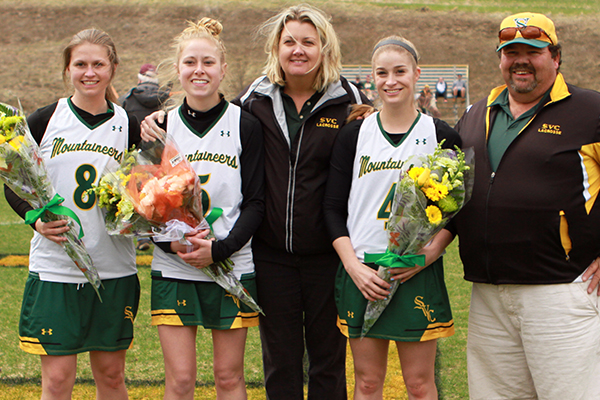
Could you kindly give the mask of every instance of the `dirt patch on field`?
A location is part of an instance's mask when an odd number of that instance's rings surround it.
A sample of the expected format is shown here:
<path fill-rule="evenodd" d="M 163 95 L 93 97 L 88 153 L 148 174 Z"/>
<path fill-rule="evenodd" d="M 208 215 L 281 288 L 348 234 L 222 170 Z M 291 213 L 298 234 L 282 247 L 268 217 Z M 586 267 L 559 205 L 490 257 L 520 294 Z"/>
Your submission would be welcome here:
<path fill-rule="evenodd" d="M 229 72 L 224 91 L 228 97 L 233 96 L 259 74 L 265 59 L 262 47 L 263 39 L 255 37 L 256 26 L 279 10 L 230 5 L 221 7 L 108 6 L 38 7 L 10 6 L 3 5 L 0 33 L 2 40 L 0 55 L 0 101 L 15 104 L 19 98 L 27 113 L 52 102 L 66 94 L 61 77 L 60 52 L 73 34 L 84 28 L 97 27 L 107 31 L 116 42 L 121 61 L 114 85 L 120 95 L 136 83 L 136 75 L 140 65 L 145 62 L 157 63 L 170 55 L 170 40 L 185 27 L 185 21 L 207 16 L 219 19 L 224 25 L 223 37 L 228 49 Z M 497 28 L 504 15 L 494 14 L 472 14 L 457 12 L 435 12 L 424 9 L 406 11 L 390 8 L 343 5 L 335 8 L 322 7 L 333 16 L 333 23 L 342 43 L 343 59 L 344 64 L 369 63 L 370 52 L 375 40 L 390 34 L 399 33 L 413 41 L 421 53 L 421 64 L 468 64 L 470 68 L 470 96 L 473 101 L 483 97 L 491 87 L 502 83 L 498 70 L 498 60 L 494 52 Z M 559 38 L 563 45 L 563 72 L 568 82 L 600 91 L 600 15 L 576 17 L 552 16 L 557 25 Z"/>

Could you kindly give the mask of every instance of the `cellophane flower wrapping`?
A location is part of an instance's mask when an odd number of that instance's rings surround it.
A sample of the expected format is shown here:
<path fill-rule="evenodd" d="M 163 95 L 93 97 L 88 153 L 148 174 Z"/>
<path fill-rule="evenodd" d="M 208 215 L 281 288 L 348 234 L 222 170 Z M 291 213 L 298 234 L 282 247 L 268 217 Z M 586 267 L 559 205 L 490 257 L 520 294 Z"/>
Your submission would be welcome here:
<path fill-rule="evenodd" d="M 9 188 L 22 199 L 26 201 L 35 209 L 40 209 L 52 201 L 57 194 L 48 176 L 47 170 L 38 145 L 32 137 L 23 112 L 19 109 L 6 104 L 0 103 L 0 177 Z M 63 234 L 67 239 L 62 245 L 69 256 L 94 288 L 100 299 L 102 299 L 98 290 L 101 285 L 99 275 L 83 242 L 79 237 L 79 229 L 71 217 L 64 215 L 58 215 L 45 209 L 41 218 L 45 222 L 64 219 L 68 221 L 69 231 Z"/>
<path fill-rule="evenodd" d="M 130 237 L 148 237 L 153 235 L 153 228 L 160 228 L 160 223 L 152 222 L 142 216 L 136 211 L 132 202 L 126 191 L 126 187 L 127 183 L 130 178 L 132 170 L 139 162 L 138 156 L 138 152 L 135 148 L 124 152 L 123 158 L 121 163 L 117 169 L 107 169 L 103 174 L 97 186 L 92 187 L 90 190 L 96 194 L 98 201 L 98 205 L 104 212 L 106 229 L 109 235 L 120 235 Z"/>
<path fill-rule="evenodd" d="M 126 234 L 130 233 L 146 235 L 150 233 L 160 240 L 171 241 L 178 240 L 184 244 L 190 244 L 184 237 L 185 233 L 195 229 L 211 229 L 203 215 L 201 199 L 201 186 L 198 176 L 188 161 L 181 153 L 169 135 L 163 140 L 143 143 L 142 148 L 130 152 L 125 156 L 118 171 L 106 175 L 101 179 L 99 187 L 93 190 L 102 190 L 102 181 L 106 176 L 105 187 L 110 187 L 111 194 L 107 194 L 107 226 L 112 234 Z M 201 270 L 223 288 L 258 313 L 262 310 L 233 273 L 233 262 L 229 259 L 220 262 L 216 262 Z M 128 225 L 128 231 L 119 233 L 119 228 Z M 206 239 L 213 239 L 214 235 L 211 230 Z M 119 225 L 115 228 L 114 221 L 119 220 Z M 115 216 L 114 220 L 109 219 L 111 215 Z"/>
<path fill-rule="evenodd" d="M 126 168 L 129 172 L 119 177 L 121 183 L 122 193 L 131 203 L 136 213 L 157 228 L 164 228 L 169 221 L 175 220 L 183 222 L 193 228 L 197 227 L 203 220 L 201 201 L 201 187 L 197 175 L 187 160 L 180 152 L 172 139 L 168 137 L 163 141 L 145 142 L 142 148 L 133 152 L 122 162 L 128 164 Z"/>
<path fill-rule="evenodd" d="M 443 149 L 441 142 L 432 154 L 413 156 L 404 164 L 409 166 L 401 170 L 396 187 L 387 226 L 388 245 L 387 251 L 400 256 L 417 254 L 439 232 L 443 229 L 450 220 L 470 200 L 474 176 L 474 153 L 472 147 L 463 151 L 459 149 Z M 398 281 L 391 281 L 390 267 L 379 266 L 378 276 L 391 284 L 390 294 L 386 299 L 367 302 L 361 337 L 365 336 L 388 305 L 399 286 Z"/>

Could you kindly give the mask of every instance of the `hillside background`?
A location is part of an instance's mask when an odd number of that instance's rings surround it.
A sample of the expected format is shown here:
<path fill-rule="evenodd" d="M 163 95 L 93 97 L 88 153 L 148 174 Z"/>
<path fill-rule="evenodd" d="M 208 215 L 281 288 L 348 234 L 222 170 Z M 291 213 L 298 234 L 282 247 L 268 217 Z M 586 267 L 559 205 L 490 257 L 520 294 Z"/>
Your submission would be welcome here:
<path fill-rule="evenodd" d="M 229 74 L 222 88 L 229 99 L 260 74 L 265 58 L 262 39 L 255 34 L 258 25 L 291 2 L 262 0 L 0 0 L 0 102 L 15 104 L 20 100 L 27 114 L 68 94 L 62 83 L 60 53 L 73 34 L 84 28 L 96 27 L 107 31 L 115 40 L 121 60 L 114 86 L 120 95 L 136 84 L 136 75 L 142 62 L 158 63 L 171 54 L 170 42 L 185 26 L 185 21 L 208 16 L 219 19 L 224 25 L 223 37 L 228 49 Z M 414 42 L 422 56 L 421 64 L 468 64 L 470 68 L 469 87 L 471 100 L 475 101 L 485 96 L 491 87 L 501 84 L 495 47 L 499 23 L 506 15 L 527 10 L 548 14 L 555 22 L 563 49 L 563 71 L 568 82 L 600 91 L 600 0 L 412 0 L 315 0 L 309 2 L 327 11 L 341 40 L 344 64 L 369 64 L 372 45 L 381 37 L 399 33 Z M 24 283 L 27 275 L 26 257 L 31 230 L 10 208 L 0 192 L 0 300 L 4 313 L 0 325 L 0 400 L 34 400 L 40 397 L 40 377 L 39 358 L 23 353 L 17 346 L 17 327 Z M 445 257 L 445 274 L 456 325 L 456 335 L 439 341 L 436 365 L 438 388 L 442 400 L 462 400 L 468 398 L 465 352 L 470 291 L 470 284 L 465 283 L 455 241 Z M 149 254 L 138 257 L 142 287 L 142 298 L 136 324 L 136 344 L 127 356 L 126 371 L 130 400 L 161 399 L 163 394 L 164 370 L 156 329 L 150 326 L 150 294 Z M 246 348 L 245 369 L 249 400 L 264 399 L 258 329 L 250 329 Z M 214 398 L 210 331 L 199 329 L 196 399 Z M 386 399 L 406 400 L 395 349 L 392 345 L 384 395 Z M 74 398 L 93 398 L 95 391 L 87 357 L 80 357 Z M 352 359 L 347 357 L 349 392 L 353 390 Z M 16 257 L 3 257 L 9 254 L 20 254 Z"/>
<path fill-rule="evenodd" d="M 67 94 L 62 82 L 60 52 L 72 35 L 82 29 L 96 27 L 106 31 L 114 38 L 121 61 L 114 84 L 117 93 L 122 94 L 136 84 L 136 75 L 141 64 L 147 62 L 157 64 L 171 54 L 171 39 L 185 27 L 185 21 L 209 16 L 219 20 L 225 25 L 222 35 L 228 50 L 229 74 L 223 87 L 227 98 L 232 98 L 246 85 L 259 75 L 264 63 L 263 38 L 255 36 L 257 26 L 285 6 L 285 2 L 245 1 L 147 1 L 141 2 L 117 1 L 105 2 L 77 1 L 67 5 L 58 0 L 16 2 L 0 1 L 2 20 L 0 24 L 0 101 L 13 104 L 20 100 L 27 114 Z M 369 64 L 371 48 L 378 39 L 391 34 L 400 34 L 413 41 L 421 54 L 421 64 L 468 64 L 470 68 L 469 85 L 471 102 L 486 95 L 491 87 L 501 84 L 495 47 L 499 23 L 508 13 L 495 11 L 492 6 L 475 8 L 473 13 L 462 11 L 464 7 L 438 11 L 434 1 L 429 5 L 409 5 L 402 3 L 342 1 L 330 2 L 319 1 L 314 4 L 331 14 L 333 24 L 341 40 L 344 64 Z M 533 0 L 535 11 L 548 13 L 556 22 L 559 39 L 563 46 L 563 72 L 568 82 L 600 91 L 600 4 L 596 1 L 582 1 L 570 7 L 551 0 L 547 11 Z M 561 14 L 551 13 L 557 8 Z M 522 5 L 515 12 L 524 10 Z"/>

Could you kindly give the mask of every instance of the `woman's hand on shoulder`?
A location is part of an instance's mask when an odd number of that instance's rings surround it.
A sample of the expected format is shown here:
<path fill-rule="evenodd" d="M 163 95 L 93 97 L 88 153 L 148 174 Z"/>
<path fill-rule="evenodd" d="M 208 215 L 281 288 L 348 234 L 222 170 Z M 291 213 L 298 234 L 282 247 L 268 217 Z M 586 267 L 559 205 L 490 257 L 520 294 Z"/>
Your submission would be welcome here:
<path fill-rule="evenodd" d="M 35 230 L 46 238 L 58 244 L 61 244 L 67 241 L 67 238 L 63 234 L 70 230 L 67 220 L 58 220 L 54 221 L 44 222 L 39 218 L 35 223 Z"/>
<path fill-rule="evenodd" d="M 154 141 L 157 139 L 162 139 L 166 136 L 166 132 L 158 126 L 158 123 L 163 123 L 166 115 L 165 111 L 159 110 L 149 115 L 142 121 L 141 126 L 141 137 L 143 141 Z"/>
<path fill-rule="evenodd" d="M 377 109 L 370 105 L 366 104 L 353 104 L 350 109 L 350 112 L 347 118 L 346 123 L 351 122 L 355 120 L 361 120 L 366 118 L 377 111 Z"/>

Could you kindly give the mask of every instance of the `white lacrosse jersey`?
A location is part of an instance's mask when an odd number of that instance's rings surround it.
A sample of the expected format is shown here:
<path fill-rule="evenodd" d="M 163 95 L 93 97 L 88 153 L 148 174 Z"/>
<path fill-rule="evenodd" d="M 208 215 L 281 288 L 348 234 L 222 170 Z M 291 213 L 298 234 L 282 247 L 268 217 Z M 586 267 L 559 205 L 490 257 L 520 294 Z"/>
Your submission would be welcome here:
<path fill-rule="evenodd" d="M 432 117 L 420 113 L 415 123 L 398 144 L 394 144 L 379 124 L 378 113 L 374 113 L 365 119 L 360 128 L 352 174 L 352 184 L 349 197 L 348 206 L 349 214 L 347 220 L 349 235 L 357 257 L 360 261 L 364 261 L 364 253 L 380 253 L 385 252 L 387 245 L 386 223 L 390 214 L 394 191 L 400 175 L 400 170 L 408 168 L 403 162 L 413 155 L 433 153 L 437 145 L 436 129 Z"/>
<path fill-rule="evenodd" d="M 179 107 L 169 112 L 167 122 L 167 132 L 174 140 L 182 154 L 188 160 L 199 177 L 203 193 L 203 210 L 205 218 L 215 208 L 223 209 L 223 213 L 212 225 L 212 230 L 217 240 L 226 238 L 240 215 L 240 207 L 243 200 L 240 159 L 242 151 L 240 132 L 241 109 L 235 105 L 227 103 L 223 112 L 208 130 L 200 135 L 195 134 L 186 124 Z M 155 246 L 152 269 L 161 272 L 161 277 L 197 281 L 213 281 L 201 270 L 186 263 L 176 254 L 167 253 Z M 239 279 L 241 275 L 254 272 L 250 240 L 229 258 L 234 262 L 234 274 Z"/>
<path fill-rule="evenodd" d="M 137 273 L 133 241 L 129 238 L 107 235 L 102 209 L 97 206 L 96 195 L 86 193 L 92 184 L 96 185 L 106 168 L 117 168 L 128 145 L 128 131 L 129 121 L 125 110 L 113 103 L 114 116 L 97 126 L 91 127 L 77 115 L 66 98 L 59 100 L 55 111 L 50 119 L 40 145 L 41 152 L 54 188 L 65 200 L 62 204 L 76 213 L 80 220 L 84 230 L 83 242 L 102 280 L 128 276 Z M 86 283 L 87 280 L 61 246 L 35 232 L 31 241 L 29 270 L 38 273 L 41 280 L 66 283 Z"/>

